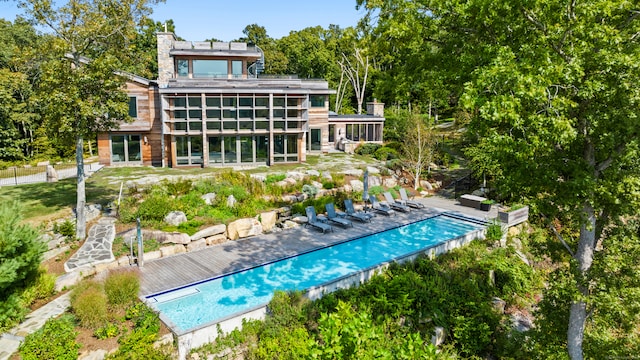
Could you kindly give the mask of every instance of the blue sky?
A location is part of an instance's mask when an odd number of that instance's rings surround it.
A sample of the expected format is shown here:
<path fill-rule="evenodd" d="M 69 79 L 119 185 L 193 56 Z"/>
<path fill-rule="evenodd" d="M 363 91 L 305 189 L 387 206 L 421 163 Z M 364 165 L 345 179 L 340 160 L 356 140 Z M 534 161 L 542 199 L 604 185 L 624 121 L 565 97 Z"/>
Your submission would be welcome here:
<path fill-rule="evenodd" d="M 247 25 L 255 23 L 266 28 L 268 35 L 273 38 L 280 38 L 289 34 L 289 32 L 319 25 L 326 29 L 330 24 L 338 25 L 343 28 L 356 25 L 359 19 L 364 16 L 364 10 L 355 10 L 356 0 L 330 0 L 316 1 L 294 0 L 167 0 L 164 4 L 157 4 L 151 17 L 157 21 L 163 21 L 169 19 L 173 19 L 176 26 L 176 34 L 187 40 L 196 41 L 213 38 L 225 41 L 229 41 L 243 36 L 242 31 Z M 0 1 L 0 17 L 13 21 L 16 15 L 23 12 L 17 8 L 14 1 Z"/>

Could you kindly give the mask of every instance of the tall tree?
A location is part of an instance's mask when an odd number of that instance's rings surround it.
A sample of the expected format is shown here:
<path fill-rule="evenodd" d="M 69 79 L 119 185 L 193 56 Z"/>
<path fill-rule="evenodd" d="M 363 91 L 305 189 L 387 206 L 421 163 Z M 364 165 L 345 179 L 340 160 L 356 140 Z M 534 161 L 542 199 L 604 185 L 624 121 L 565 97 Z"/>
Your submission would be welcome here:
<path fill-rule="evenodd" d="M 65 132 L 75 142 L 77 167 L 77 202 L 76 206 L 77 230 L 77 237 L 83 240 L 86 235 L 86 225 L 85 206 L 86 201 L 83 147 L 84 139 L 93 135 L 98 131 L 103 131 L 115 127 L 118 120 L 128 119 L 127 95 L 123 90 L 124 78 L 115 75 L 115 72 L 122 69 L 123 60 L 129 56 L 130 45 L 135 37 L 135 30 L 140 21 L 151 11 L 149 5 L 157 3 L 157 0 L 124 0 L 120 1 L 100 0 L 71 0 L 56 9 L 49 0 L 24 0 L 19 3 L 37 23 L 50 29 L 56 36 L 50 46 L 51 53 L 57 55 L 44 66 L 40 92 L 47 122 L 51 130 Z"/>
<path fill-rule="evenodd" d="M 591 272 L 597 243 L 607 247 L 603 229 L 618 226 L 625 215 L 635 214 L 640 198 L 639 132 L 640 128 L 640 69 L 637 64 L 640 57 L 640 12 L 636 3 L 623 0 L 590 0 L 579 2 L 552 0 L 517 1 L 455 0 L 419 1 L 397 0 L 380 2 L 360 0 L 358 4 L 381 10 L 383 14 L 396 14 L 414 4 L 425 16 L 419 26 L 432 29 L 426 34 L 430 44 L 437 47 L 450 66 L 442 67 L 444 76 L 457 82 L 465 106 L 473 115 L 469 130 L 481 151 L 490 153 L 498 166 L 499 180 L 494 185 L 504 198 L 524 196 L 542 213 L 576 232 L 576 239 L 568 239 L 573 259 L 574 291 L 567 327 L 567 352 L 572 359 L 582 359 L 585 328 L 589 314 L 594 310 L 591 299 L 599 287 Z M 393 21 L 392 16 L 377 21 Z M 428 65 L 414 69 L 419 72 Z M 438 67 L 443 61 L 430 65 Z"/>
<path fill-rule="evenodd" d="M 406 113 L 407 119 L 407 124 L 406 135 L 403 140 L 402 145 L 402 151 L 407 165 L 413 171 L 414 183 L 414 190 L 417 190 L 420 185 L 420 177 L 425 167 L 429 170 L 430 165 L 433 161 L 436 149 L 436 136 L 433 125 L 433 121 L 430 115 L 425 119 L 419 114 L 418 109 L 414 108 L 412 112 Z"/>

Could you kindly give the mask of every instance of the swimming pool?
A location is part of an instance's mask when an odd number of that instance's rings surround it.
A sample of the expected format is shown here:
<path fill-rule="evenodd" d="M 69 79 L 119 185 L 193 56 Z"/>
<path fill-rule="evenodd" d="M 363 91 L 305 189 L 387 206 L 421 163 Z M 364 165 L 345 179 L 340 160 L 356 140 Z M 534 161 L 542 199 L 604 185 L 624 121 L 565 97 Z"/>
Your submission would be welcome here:
<path fill-rule="evenodd" d="M 447 216 L 441 215 L 378 233 L 358 238 L 253 268 L 214 278 L 204 282 L 185 287 L 169 292 L 151 295 L 146 298 L 150 305 L 160 312 L 162 317 L 176 332 L 181 333 L 239 314 L 268 303 L 276 290 L 305 290 L 392 260 L 402 256 L 426 249 L 484 227 L 484 225 Z"/>

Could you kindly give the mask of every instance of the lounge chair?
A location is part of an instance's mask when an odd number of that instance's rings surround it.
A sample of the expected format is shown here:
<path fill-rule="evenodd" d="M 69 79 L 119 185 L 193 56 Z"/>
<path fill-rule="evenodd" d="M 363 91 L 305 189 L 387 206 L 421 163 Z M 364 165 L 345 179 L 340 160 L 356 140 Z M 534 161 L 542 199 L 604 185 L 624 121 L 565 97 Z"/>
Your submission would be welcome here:
<path fill-rule="evenodd" d="M 355 210 L 351 199 L 345 199 L 344 201 L 346 216 L 357 220 L 363 222 L 371 221 L 371 218 L 374 217 L 374 214 L 364 212 Z"/>
<path fill-rule="evenodd" d="M 329 225 L 318 220 L 315 210 L 316 209 L 312 206 L 308 206 L 305 210 L 308 221 L 305 225 L 309 225 L 316 228 L 320 230 L 324 233 L 327 231 L 333 231 L 333 228 Z"/>
<path fill-rule="evenodd" d="M 410 200 L 405 189 L 401 187 L 399 191 L 401 199 L 400 201 L 406 205 L 417 209 L 426 207 L 423 204 L 416 201 Z"/>
<path fill-rule="evenodd" d="M 384 194 L 385 200 L 390 207 L 396 210 L 404 212 L 408 212 L 411 210 L 408 206 L 396 201 L 390 193 L 391 192 L 384 192 Z"/>
<path fill-rule="evenodd" d="M 352 226 L 354 226 L 352 222 L 344 218 L 341 218 L 337 213 L 333 203 L 329 203 L 325 205 L 325 206 L 327 214 L 328 220 L 332 222 L 345 227 Z"/>
<path fill-rule="evenodd" d="M 388 216 L 393 215 L 395 215 L 395 211 L 389 206 L 385 204 L 378 202 L 375 196 L 376 195 L 370 195 L 370 201 L 372 205 L 372 207 L 375 211 Z"/>

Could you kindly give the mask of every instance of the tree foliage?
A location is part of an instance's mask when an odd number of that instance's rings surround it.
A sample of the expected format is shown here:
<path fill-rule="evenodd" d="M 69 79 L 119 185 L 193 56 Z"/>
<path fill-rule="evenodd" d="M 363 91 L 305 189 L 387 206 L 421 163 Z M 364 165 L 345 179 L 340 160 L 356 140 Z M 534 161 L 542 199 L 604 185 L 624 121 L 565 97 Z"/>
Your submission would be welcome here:
<path fill-rule="evenodd" d="M 38 270 L 42 255 L 46 249 L 46 245 L 41 241 L 38 231 L 27 224 L 21 224 L 20 208 L 17 203 L 5 203 L 0 204 L 0 330 L 24 316 L 25 309 L 20 300 L 21 293 L 30 285 L 35 282 L 39 274 Z"/>

